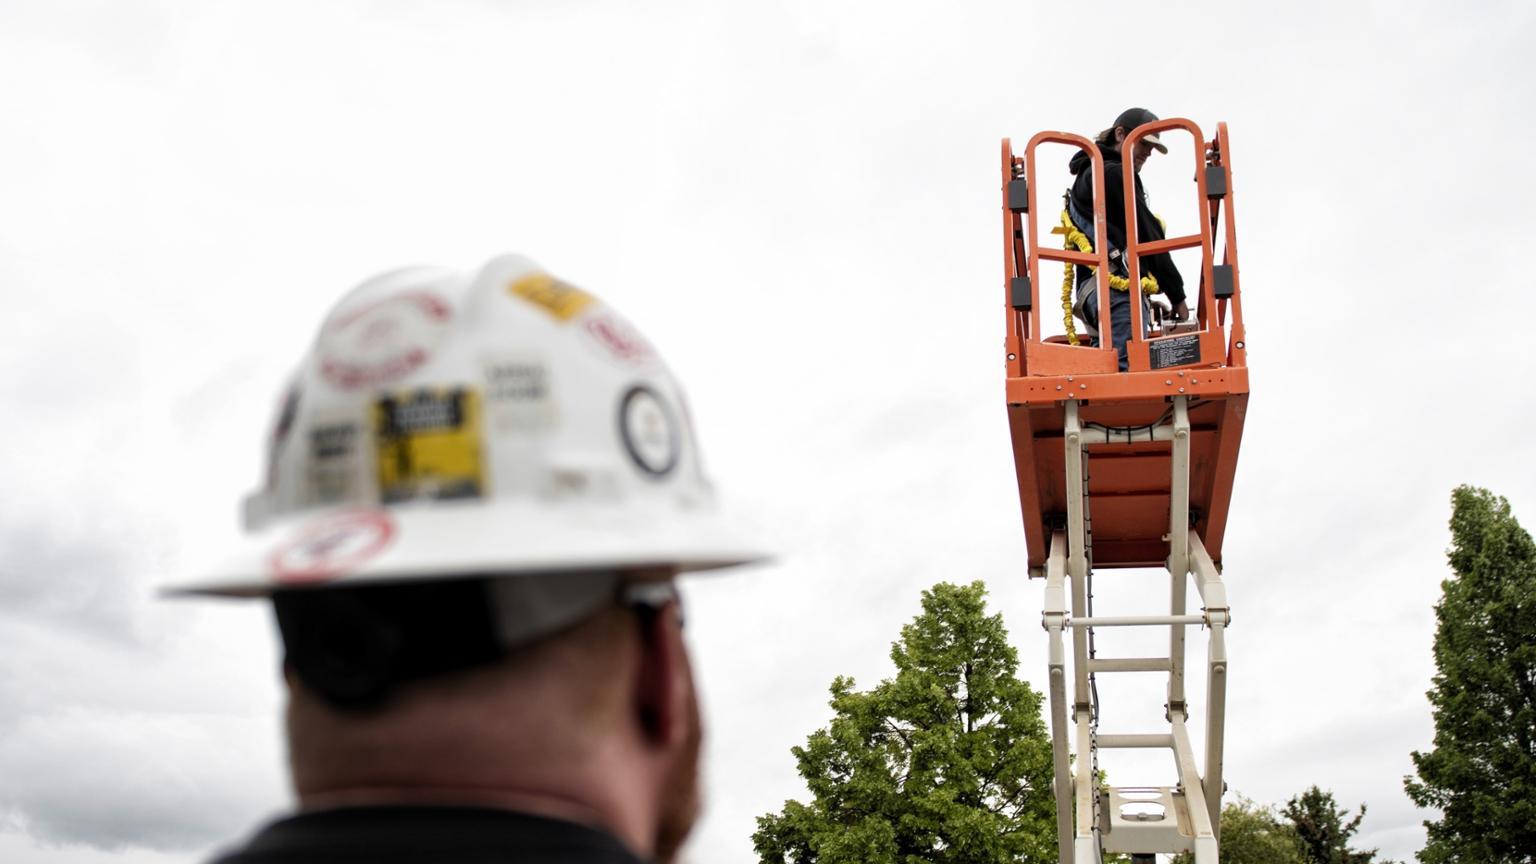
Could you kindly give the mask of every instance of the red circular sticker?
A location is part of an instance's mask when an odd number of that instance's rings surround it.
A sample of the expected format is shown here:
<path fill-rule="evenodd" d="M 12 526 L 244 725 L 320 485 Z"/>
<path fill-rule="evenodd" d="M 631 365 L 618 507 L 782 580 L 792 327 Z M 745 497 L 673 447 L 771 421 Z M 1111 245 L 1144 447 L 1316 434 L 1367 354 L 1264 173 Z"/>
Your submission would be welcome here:
<path fill-rule="evenodd" d="M 447 330 L 451 316 L 451 308 L 445 299 L 426 291 L 410 291 L 393 295 L 338 316 L 327 323 L 319 338 L 320 372 L 331 384 L 346 391 L 376 386 L 404 377 L 426 363 L 432 351 Z"/>
<path fill-rule="evenodd" d="M 642 335 L 623 319 L 611 313 L 601 312 L 590 316 L 583 323 L 584 331 L 613 358 L 631 364 L 643 364 L 653 359 L 655 352 Z"/>
<path fill-rule="evenodd" d="M 269 557 L 269 566 L 275 579 L 286 584 L 321 581 L 345 574 L 372 559 L 388 545 L 395 532 L 394 523 L 387 513 L 375 510 L 359 510 L 330 516 L 300 529 L 297 534 L 274 550 Z"/>

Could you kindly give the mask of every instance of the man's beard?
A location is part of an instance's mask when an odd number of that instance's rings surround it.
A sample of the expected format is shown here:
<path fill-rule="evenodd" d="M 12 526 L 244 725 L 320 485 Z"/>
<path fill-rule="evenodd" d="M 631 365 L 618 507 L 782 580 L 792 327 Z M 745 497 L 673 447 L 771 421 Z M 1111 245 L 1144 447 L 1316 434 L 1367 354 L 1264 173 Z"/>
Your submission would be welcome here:
<path fill-rule="evenodd" d="M 696 695 L 690 687 L 688 711 L 690 728 L 683 749 L 663 790 L 663 798 L 658 818 L 655 860 L 660 864 L 672 862 L 688 835 L 699 813 L 700 808 L 699 781 L 699 766 L 702 737 L 702 728 Z"/>

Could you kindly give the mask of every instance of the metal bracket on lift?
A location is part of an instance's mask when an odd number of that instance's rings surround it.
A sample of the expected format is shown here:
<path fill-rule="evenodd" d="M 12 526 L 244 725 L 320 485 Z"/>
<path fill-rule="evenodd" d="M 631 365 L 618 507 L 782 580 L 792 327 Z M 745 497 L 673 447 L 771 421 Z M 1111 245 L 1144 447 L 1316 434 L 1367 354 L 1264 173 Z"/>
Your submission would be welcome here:
<path fill-rule="evenodd" d="M 1028 212 L 1028 204 L 1029 200 L 1027 180 L 1022 176 L 1010 181 L 1007 190 L 1009 209 L 1017 213 L 1023 213 Z"/>
<path fill-rule="evenodd" d="M 1064 448 L 1067 500 L 1066 524 L 1052 531 L 1041 622 L 1048 634 L 1049 696 L 1060 864 L 1098 864 L 1104 851 L 1138 854 L 1191 852 L 1197 864 L 1217 864 L 1222 778 L 1227 659 L 1224 636 L 1230 613 L 1221 576 L 1191 524 L 1189 499 L 1190 427 L 1187 396 L 1175 397 L 1173 420 L 1154 439 L 1172 441 L 1169 531 L 1170 606 L 1168 614 L 1109 617 L 1088 615 L 1087 581 L 1091 570 L 1091 535 L 1087 530 L 1088 501 L 1084 469 L 1087 446 L 1105 441 L 1084 431 L 1075 399 L 1065 402 Z M 1159 672 L 1167 675 L 1166 734 L 1100 734 L 1092 678 L 1098 672 Z M 1174 754 L 1178 777 L 1174 785 L 1146 787 L 1099 787 L 1098 750 L 1109 748 L 1168 748 Z M 1186 726 L 1189 714 L 1184 685 L 1186 626 L 1202 626 L 1208 633 L 1205 773 L 1200 773 Z M 1168 657 L 1103 659 L 1090 656 L 1090 630 L 1103 626 L 1167 626 L 1170 636 Z M 1187 588 L 1191 577 L 1204 607 L 1202 615 L 1186 612 Z M 1068 700 L 1067 630 L 1072 632 L 1072 699 Z"/>

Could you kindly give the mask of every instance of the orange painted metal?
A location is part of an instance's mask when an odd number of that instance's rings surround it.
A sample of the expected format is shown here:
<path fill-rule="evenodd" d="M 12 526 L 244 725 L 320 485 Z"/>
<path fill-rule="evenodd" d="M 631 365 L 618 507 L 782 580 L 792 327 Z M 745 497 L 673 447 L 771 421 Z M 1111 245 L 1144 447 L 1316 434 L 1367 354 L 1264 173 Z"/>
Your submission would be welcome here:
<path fill-rule="evenodd" d="M 1194 180 L 1201 210 L 1200 233 L 1143 243 L 1135 241 L 1134 163 L 1126 161 L 1118 192 L 1126 201 L 1128 248 L 1125 252 L 1132 285 L 1138 284 L 1141 257 L 1177 249 L 1200 248 L 1201 260 L 1194 333 L 1167 334 L 1143 325 L 1141 304 L 1131 303 L 1133 326 L 1128 350 L 1129 372 L 1118 372 L 1114 349 L 1071 345 L 1041 335 L 1040 261 L 1067 261 L 1098 266 L 1099 309 L 1109 309 L 1103 161 L 1094 141 L 1065 132 L 1042 132 L 1031 138 L 1022 157 L 1015 155 L 1007 138 L 1003 142 L 1006 397 L 1030 568 L 1035 572 L 1044 565 L 1050 531 L 1064 520 L 1066 509 L 1064 430 L 1066 401 L 1076 399 L 1084 429 L 1144 430 L 1169 420 L 1174 396 L 1188 397 L 1191 426 L 1190 498 L 1192 522 L 1213 559 L 1220 560 L 1249 390 L 1237 255 L 1228 134 L 1224 122 L 1209 143 L 1192 121 L 1177 118 L 1149 123 L 1131 131 L 1122 147 L 1129 149 L 1149 133 L 1188 131 L 1196 143 Z M 1162 567 L 1168 554 L 1171 444 L 1142 433 L 1110 433 L 1119 440 L 1089 445 L 1087 482 L 1091 511 L 1092 550 L 1094 567 Z M 1094 254 L 1040 247 L 1034 151 L 1042 142 L 1074 145 L 1090 156 L 1095 194 Z M 1032 294 L 1027 312 L 1007 305 L 1014 279 L 1027 274 Z M 1026 211 L 1010 210 L 1007 185 L 1021 176 L 1028 181 Z M 1216 299 L 1213 265 L 1231 267 L 1231 298 Z M 1222 172 L 1226 191 L 1212 198 L 1207 192 L 1207 165 Z M 1170 338 L 1187 351 L 1198 344 L 1196 355 L 1171 355 L 1157 343 Z M 1224 229 L 1222 258 L 1214 257 L 1217 230 Z M 1154 350 L 1165 364 L 1153 369 Z"/>

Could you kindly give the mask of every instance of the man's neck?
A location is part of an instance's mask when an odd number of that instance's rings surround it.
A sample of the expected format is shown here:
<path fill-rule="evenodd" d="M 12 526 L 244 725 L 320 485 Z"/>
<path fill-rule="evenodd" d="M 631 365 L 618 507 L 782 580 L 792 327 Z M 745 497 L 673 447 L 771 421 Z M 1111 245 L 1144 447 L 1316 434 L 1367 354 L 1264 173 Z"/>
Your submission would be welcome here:
<path fill-rule="evenodd" d="M 604 821 L 597 809 L 577 798 L 537 791 L 511 788 L 481 788 L 462 786 L 376 786 L 360 785 L 301 793 L 299 801 L 300 810 L 307 812 L 362 807 L 418 806 L 433 807 L 471 807 L 522 812 L 602 828 Z"/>
<path fill-rule="evenodd" d="M 643 811 L 639 803 L 649 800 L 641 791 L 613 778 L 639 775 L 639 771 L 613 771 L 609 781 L 581 782 L 589 773 L 571 765 L 569 770 L 532 777 L 530 782 L 519 784 L 498 779 L 483 784 L 419 776 L 408 782 L 364 778 L 308 786 L 297 790 L 300 811 L 311 812 L 363 807 L 469 807 L 511 811 L 566 821 L 591 827 L 610 833 L 639 858 L 649 858 L 654 853 L 656 813 Z"/>

